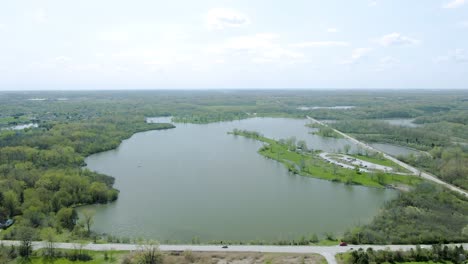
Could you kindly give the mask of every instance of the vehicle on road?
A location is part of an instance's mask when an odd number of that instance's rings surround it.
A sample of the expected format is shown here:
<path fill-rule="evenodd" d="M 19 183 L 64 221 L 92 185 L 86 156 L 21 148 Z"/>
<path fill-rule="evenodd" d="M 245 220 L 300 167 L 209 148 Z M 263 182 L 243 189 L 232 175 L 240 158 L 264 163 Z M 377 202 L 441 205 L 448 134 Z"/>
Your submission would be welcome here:
<path fill-rule="evenodd" d="M 345 242 L 340 242 L 339 246 L 346 246 L 349 245 Z"/>

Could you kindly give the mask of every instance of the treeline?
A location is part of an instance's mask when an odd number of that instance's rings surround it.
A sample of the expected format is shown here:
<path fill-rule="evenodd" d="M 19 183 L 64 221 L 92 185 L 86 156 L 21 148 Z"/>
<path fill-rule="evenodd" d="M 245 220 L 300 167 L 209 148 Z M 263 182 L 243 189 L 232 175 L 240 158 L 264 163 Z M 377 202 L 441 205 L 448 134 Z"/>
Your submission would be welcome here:
<path fill-rule="evenodd" d="M 353 120 L 340 121 L 332 124 L 331 125 L 340 131 L 354 135 L 359 139 L 369 142 L 382 142 L 407 146 L 422 150 L 429 150 L 437 146 L 446 146 L 450 145 L 450 138 L 444 135 L 422 128 L 404 127 L 392 125 L 384 121 L 360 120 L 353 119 Z"/>
<path fill-rule="evenodd" d="M 344 236 L 345 241 L 356 244 L 431 244 L 457 242 L 464 242 L 468 240 L 468 198 L 448 190 L 443 187 L 434 185 L 429 183 L 422 183 L 412 191 L 400 193 L 398 198 L 387 203 L 379 214 L 374 218 L 370 224 L 356 227 L 346 232 Z"/>
<path fill-rule="evenodd" d="M 461 263 L 465 263 L 468 253 L 462 246 L 448 247 L 437 244 L 428 249 L 422 248 L 418 246 L 414 249 L 412 248 L 408 251 L 373 250 L 372 248 L 355 250 L 348 254 L 351 256 L 347 259 L 346 263 L 355 264 L 382 263 L 392 263 L 415 262 L 433 262 L 437 263 L 444 262 L 448 262 L 456 264 Z"/>
<path fill-rule="evenodd" d="M 342 138 L 342 136 L 331 128 L 327 126 L 319 124 L 320 123 L 313 123 L 305 125 L 308 127 L 317 129 L 316 131 L 312 132 L 311 133 L 311 134 L 318 135 L 324 137 L 338 138 Z"/>
<path fill-rule="evenodd" d="M 147 124 L 143 117 L 123 117 L 102 118 L 72 122 L 44 122 L 37 128 L 18 131 L 0 131 L 0 222 L 13 218 L 17 222 L 6 231 L 1 232 L 1 236 L 5 239 L 17 238 L 22 227 L 34 227 L 36 231 L 45 228 L 53 228 L 59 233 L 70 233 L 76 235 L 90 234 L 83 231 L 84 225 L 78 225 L 78 215 L 74 208 L 80 205 L 99 203 L 105 203 L 116 200 L 119 192 L 113 188 L 114 178 L 109 176 L 83 169 L 85 157 L 91 154 L 117 147 L 122 140 L 137 132 L 147 130 L 173 128 L 172 124 Z"/>
<path fill-rule="evenodd" d="M 173 116 L 177 121 L 184 122 L 202 123 L 242 119 L 250 117 L 259 116 L 303 117 L 307 115 L 320 119 L 335 119 L 340 120 L 359 119 L 406 118 L 420 118 L 459 112 L 465 108 L 468 95 L 465 91 L 400 91 L 396 93 L 392 91 L 315 91 L 158 91 L 92 91 L 5 93 L 0 93 L 0 119 L 9 120 L 16 116 L 23 116 L 40 122 L 49 121 L 69 121 L 88 120 L 106 117 L 110 115 L 129 116 Z M 346 110 L 334 109 L 301 110 L 300 107 L 312 107 L 317 106 L 330 107 L 342 105 L 356 106 Z M 30 98 L 41 98 L 45 101 L 31 101 Z M 25 123 L 29 120 L 16 120 L 20 123 Z"/>
<path fill-rule="evenodd" d="M 436 175 L 445 181 L 451 183 L 468 191 L 468 151 L 464 151 L 459 145 L 445 148 L 436 147 L 430 151 L 431 156 L 425 155 L 413 155 L 398 157 L 403 161 L 416 167 L 418 167 Z"/>
<path fill-rule="evenodd" d="M 263 136 L 262 134 L 256 131 L 242 130 L 236 128 L 231 132 L 230 132 L 231 134 L 236 135 L 241 135 L 250 138 L 259 139 L 257 138 L 262 138 Z"/>
<path fill-rule="evenodd" d="M 417 117 L 414 121 L 414 123 L 420 124 L 435 123 L 445 122 L 462 124 L 464 125 L 468 125 L 468 110 L 453 110 L 455 111 L 448 112 L 446 111 L 429 115 Z"/>

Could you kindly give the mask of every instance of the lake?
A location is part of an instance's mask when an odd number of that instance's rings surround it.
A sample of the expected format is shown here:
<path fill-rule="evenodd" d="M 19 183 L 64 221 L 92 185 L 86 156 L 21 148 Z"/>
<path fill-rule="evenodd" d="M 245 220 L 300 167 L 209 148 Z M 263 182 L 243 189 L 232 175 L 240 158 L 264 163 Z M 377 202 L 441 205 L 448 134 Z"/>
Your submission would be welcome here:
<path fill-rule="evenodd" d="M 293 239 L 314 233 L 321 235 L 325 232 L 339 233 L 355 225 L 369 222 L 383 204 L 397 196 L 397 191 L 352 186 L 290 174 L 282 164 L 265 158 L 256 152 L 263 144 L 254 140 L 226 134 L 235 128 L 259 131 L 266 136 L 278 139 L 292 136 L 306 140 L 309 147 L 331 152 L 351 143 L 344 139 L 329 139 L 309 134 L 310 129 L 304 126 L 307 120 L 276 118 L 254 118 L 245 120 L 198 125 L 194 124 L 177 124 L 175 129 L 139 133 L 124 141 L 117 149 L 92 155 L 86 159 L 87 168 L 116 177 L 115 187 L 121 191 L 118 201 L 109 204 L 88 206 L 96 211 L 94 230 L 122 237 L 146 237 L 161 241 L 190 242 L 195 236 L 204 241 L 236 241 Z M 163 119 L 150 120 L 157 121 L 168 121 Z"/>
<path fill-rule="evenodd" d="M 414 120 L 416 119 L 408 118 L 402 118 L 398 119 L 379 119 L 392 125 L 403 127 L 419 127 L 422 125 L 414 123 Z"/>
<path fill-rule="evenodd" d="M 386 153 L 395 157 L 400 156 L 407 156 L 411 154 L 416 155 L 421 155 L 422 152 L 419 151 L 415 149 L 410 148 L 403 146 L 391 144 L 383 143 L 370 143 L 369 145 L 376 149 Z"/>

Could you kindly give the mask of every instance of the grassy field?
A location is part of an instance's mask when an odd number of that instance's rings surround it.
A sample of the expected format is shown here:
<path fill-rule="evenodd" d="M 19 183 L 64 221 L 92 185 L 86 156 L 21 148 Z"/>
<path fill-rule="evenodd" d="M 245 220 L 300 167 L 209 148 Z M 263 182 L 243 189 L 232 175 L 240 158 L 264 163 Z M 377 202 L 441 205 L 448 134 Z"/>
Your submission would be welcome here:
<path fill-rule="evenodd" d="M 90 264 L 113 263 L 121 263 L 123 259 L 130 252 L 124 251 L 83 251 L 92 257 L 92 260 L 86 261 L 72 261 L 68 259 L 64 258 L 57 258 L 53 260 L 54 264 Z M 40 250 L 35 252 L 36 256 L 32 257 L 30 263 L 35 264 L 42 264 L 47 263 L 47 260 L 41 256 L 43 252 Z M 71 252 L 74 250 L 59 250 L 65 252 Z"/>
<path fill-rule="evenodd" d="M 241 131 L 234 134 L 254 139 L 266 143 L 259 151 L 260 154 L 268 158 L 281 162 L 287 167 L 290 172 L 303 176 L 316 178 L 349 184 L 363 185 L 364 186 L 382 188 L 391 185 L 401 185 L 410 186 L 417 185 L 422 180 L 413 176 L 400 175 L 387 173 L 366 173 L 353 170 L 347 169 L 331 164 L 320 158 L 316 152 L 290 151 L 287 145 L 282 144 L 272 139 L 257 135 L 257 133 L 252 134 Z"/>

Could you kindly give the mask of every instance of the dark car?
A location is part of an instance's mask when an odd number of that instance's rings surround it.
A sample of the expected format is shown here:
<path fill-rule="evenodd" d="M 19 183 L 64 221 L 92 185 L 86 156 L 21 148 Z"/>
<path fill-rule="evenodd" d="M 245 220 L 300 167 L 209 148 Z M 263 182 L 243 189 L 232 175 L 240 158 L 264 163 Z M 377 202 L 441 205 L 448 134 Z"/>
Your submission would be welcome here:
<path fill-rule="evenodd" d="M 349 245 L 345 242 L 342 242 L 338 245 L 341 246 L 346 246 Z"/>
<path fill-rule="evenodd" d="M 12 225 L 14 224 L 14 220 L 12 219 L 8 219 L 4 222 L 6 223 L 0 223 L 0 228 L 6 229 Z"/>
<path fill-rule="evenodd" d="M 225 245 L 221 247 L 224 249 L 227 249 L 228 247 L 229 246 Z"/>

